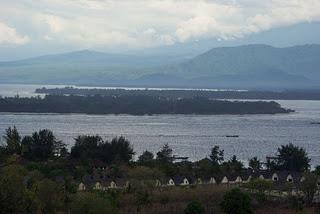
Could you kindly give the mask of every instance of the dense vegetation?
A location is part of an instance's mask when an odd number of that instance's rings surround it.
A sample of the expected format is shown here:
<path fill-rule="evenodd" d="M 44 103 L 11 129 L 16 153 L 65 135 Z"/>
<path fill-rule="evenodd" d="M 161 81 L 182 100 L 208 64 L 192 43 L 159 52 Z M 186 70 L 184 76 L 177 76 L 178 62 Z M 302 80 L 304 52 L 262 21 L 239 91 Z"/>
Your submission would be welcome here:
<path fill-rule="evenodd" d="M 43 98 L 38 97 L 28 98 L 12 97 L 0 98 L 0 112 L 21 112 L 44 113 L 76 113 L 99 114 L 131 114 L 135 115 L 154 114 L 240 114 L 264 114 L 287 113 L 292 111 L 281 107 L 277 102 L 266 102 L 260 101 L 252 102 L 238 101 L 230 102 L 232 101 L 213 100 L 206 98 L 199 97 L 191 98 L 178 98 L 178 99 L 156 96 L 125 96 L 68 96 L 48 95 Z"/>
<path fill-rule="evenodd" d="M 320 166 L 314 172 L 310 172 L 310 159 L 304 149 L 290 144 L 280 147 L 274 161 L 266 166 L 282 170 L 299 171 L 305 173 L 305 179 L 300 187 L 305 197 L 289 195 L 277 197 L 271 194 L 273 184 L 265 180 L 255 180 L 235 190 L 231 186 L 213 185 L 167 188 L 154 186 L 149 181 L 167 176 L 180 175 L 205 177 L 209 175 L 215 175 L 245 171 L 243 163 L 234 156 L 230 160 L 225 160 L 223 151 L 218 146 L 214 146 L 209 157 L 195 162 L 182 161 L 176 163 L 174 152 L 169 145 L 165 145 L 155 155 L 149 150 L 140 155 L 137 161 L 133 160 L 134 151 L 129 141 L 122 137 L 115 138 L 110 141 L 104 140 L 99 136 L 89 136 L 85 135 L 76 137 L 70 152 L 66 149 L 64 144 L 55 137 L 52 131 L 46 129 L 35 132 L 29 136 L 21 136 L 15 127 L 9 127 L 5 132 L 0 150 L 0 203 L 1 213 L 89 213 L 93 214 L 104 213 L 200 213 L 251 213 L 271 209 L 277 209 L 279 214 L 284 209 L 291 210 L 295 209 L 312 211 L 316 209 L 312 203 L 313 197 L 316 193 L 316 187 L 320 174 Z M 104 191 L 92 190 L 77 192 L 77 186 L 83 176 L 99 172 L 101 165 L 110 177 L 123 178 L 130 181 L 130 188 Z M 262 167 L 261 161 L 254 157 L 249 161 L 250 168 L 259 171 Z M 283 186 L 290 192 L 290 186 Z"/>
<path fill-rule="evenodd" d="M 153 96 L 160 96 L 172 98 L 184 98 L 203 97 L 213 99 L 244 99 L 267 100 L 320 100 L 320 90 L 301 90 L 279 91 L 247 91 L 243 90 L 237 91 L 231 90 L 225 91 L 203 90 L 205 89 L 199 90 L 194 89 L 186 90 L 181 89 L 169 90 L 158 90 L 150 89 L 142 90 L 132 89 L 128 90 L 124 89 L 112 89 L 90 88 L 92 89 L 70 87 L 58 88 L 47 88 L 43 87 L 35 90 L 35 92 L 40 94 L 57 95 L 72 95 L 91 96 L 95 95 L 112 96 L 139 96 L 144 95 Z"/>

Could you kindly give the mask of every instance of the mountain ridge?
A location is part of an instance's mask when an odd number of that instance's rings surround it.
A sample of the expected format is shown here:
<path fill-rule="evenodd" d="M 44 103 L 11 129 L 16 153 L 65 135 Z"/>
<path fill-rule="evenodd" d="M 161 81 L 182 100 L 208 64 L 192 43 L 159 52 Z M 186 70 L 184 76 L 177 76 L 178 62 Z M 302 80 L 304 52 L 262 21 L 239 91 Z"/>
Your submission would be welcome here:
<path fill-rule="evenodd" d="M 273 87 L 305 87 L 310 86 L 315 87 L 320 81 L 320 44 L 310 44 L 287 47 L 277 47 L 261 44 L 249 44 L 239 46 L 214 48 L 191 59 L 174 59 L 173 57 L 143 56 L 112 54 L 90 50 L 85 50 L 35 57 L 28 59 L 6 62 L 0 62 L 0 73 L 2 77 L 1 83 L 21 81 L 17 83 L 47 83 L 105 85 L 113 84 L 146 85 L 150 86 L 157 85 L 183 86 L 230 87 L 236 86 L 249 88 L 253 86 L 258 87 L 261 83 L 265 88 L 269 84 Z"/>

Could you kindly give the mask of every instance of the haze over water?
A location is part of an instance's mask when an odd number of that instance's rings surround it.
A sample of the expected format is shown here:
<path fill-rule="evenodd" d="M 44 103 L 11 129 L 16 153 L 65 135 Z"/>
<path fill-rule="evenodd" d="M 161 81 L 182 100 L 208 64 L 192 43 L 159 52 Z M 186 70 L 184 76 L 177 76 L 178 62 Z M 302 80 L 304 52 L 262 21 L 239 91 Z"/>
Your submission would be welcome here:
<path fill-rule="evenodd" d="M 122 135 L 128 138 L 132 143 L 138 156 L 145 150 L 149 150 L 155 152 L 159 150 L 163 144 L 167 143 L 173 148 L 176 155 L 187 156 L 192 160 L 197 160 L 206 157 L 214 145 L 218 145 L 225 150 L 225 156 L 228 158 L 234 154 L 241 160 L 246 161 L 253 156 L 257 156 L 264 160 L 266 156 L 275 154 L 278 147 L 284 144 L 292 143 L 304 147 L 307 151 L 312 159 L 312 165 L 320 164 L 320 125 L 310 123 L 315 122 L 320 122 L 320 101 L 277 101 L 284 107 L 296 110 L 296 113 L 272 115 L 213 115 L 209 116 L 187 115 L 156 115 L 152 116 L 106 115 L 64 114 L 22 114 L 0 113 L 0 130 L 1 135 L 7 127 L 15 125 L 23 135 L 28 134 L 39 129 L 47 128 L 53 130 L 57 137 L 67 143 L 69 148 L 74 142 L 73 138 L 82 134 L 97 134 L 101 135 L 106 139 Z M 239 138 L 229 138 L 225 135 L 239 135 Z"/>

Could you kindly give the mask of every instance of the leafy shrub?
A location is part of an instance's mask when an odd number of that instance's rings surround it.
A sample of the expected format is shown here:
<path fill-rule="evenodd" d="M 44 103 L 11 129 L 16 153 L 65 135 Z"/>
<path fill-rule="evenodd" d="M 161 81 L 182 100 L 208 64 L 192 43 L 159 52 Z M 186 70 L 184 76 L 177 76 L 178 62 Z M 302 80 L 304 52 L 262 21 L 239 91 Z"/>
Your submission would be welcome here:
<path fill-rule="evenodd" d="M 229 191 L 224 195 L 223 200 L 221 204 L 221 206 L 223 210 L 226 214 L 252 214 L 253 212 L 251 206 L 251 200 L 250 196 L 246 193 L 242 192 L 240 189 L 236 188 Z"/>
<path fill-rule="evenodd" d="M 184 212 L 186 214 L 201 214 L 205 213 L 205 211 L 203 205 L 198 201 L 193 201 L 189 203 L 186 208 Z"/>

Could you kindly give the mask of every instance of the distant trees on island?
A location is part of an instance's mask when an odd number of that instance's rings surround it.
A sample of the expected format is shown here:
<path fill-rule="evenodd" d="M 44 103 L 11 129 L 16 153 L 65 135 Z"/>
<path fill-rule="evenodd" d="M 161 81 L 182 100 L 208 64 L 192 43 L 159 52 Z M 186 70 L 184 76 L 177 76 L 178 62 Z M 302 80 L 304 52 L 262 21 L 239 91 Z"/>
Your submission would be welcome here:
<path fill-rule="evenodd" d="M 221 90 L 199 89 L 186 89 L 188 90 L 180 89 L 167 89 L 163 90 L 157 89 L 129 89 L 131 90 L 123 89 L 113 89 L 91 88 L 77 88 L 73 87 L 55 88 L 47 88 L 43 87 L 35 90 L 35 93 L 41 94 L 52 95 L 67 95 L 90 96 L 98 95 L 105 96 L 155 96 L 155 97 L 159 96 L 171 98 L 185 98 L 202 97 L 212 99 L 244 99 L 267 100 L 320 100 L 320 90 L 288 90 L 280 91 L 244 90 Z"/>
<path fill-rule="evenodd" d="M 292 112 L 292 110 L 282 108 L 277 102 L 253 101 L 236 101 L 214 100 L 202 97 L 184 98 L 171 98 L 159 96 L 138 95 L 108 96 L 102 96 L 98 95 L 92 96 L 72 96 L 48 95 L 43 98 L 39 97 L 26 98 L 16 97 L 10 97 L 0 98 L 0 112 L 18 112 L 41 113 L 75 113 L 98 114 L 130 114 L 134 115 L 159 114 L 201 114 L 205 115 L 216 114 L 264 114 L 287 113 Z"/>
<path fill-rule="evenodd" d="M 257 207 L 252 207 L 252 198 L 262 208 L 266 202 L 278 207 L 273 191 L 272 200 L 268 201 L 266 192 L 271 192 L 273 183 L 268 180 L 255 179 L 234 189 L 228 185 L 203 186 L 199 185 L 191 188 L 182 188 L 170 189 L 156 187 L 149 180 L 181 175 L 205 178 L 214 175 L 240 174 L 249 170 L 255 172 L 267 172 L 263 167 L 264 163 L 256 157 L 250 159 L 248 168 L 234 155 L 229 159 L 225 159 L 224 152 L 219 146 L 214 146 L 211 150 L 208 158 L 193 162 L 177 160 L 171 147 L 166 144 L 156 153 L 146 150 L 134 161 L 135 152 L 131 143 L 125 137 L 117 137 L 107 141 L 96 135 L 81 135 L 76 137 L 74 145 L 68 150 L 65 144 L 56 138 L 52 131 L 45 129 L 34 132 L 30 135 L 21 136 L 16 127 L 9 127 L 5 131 L 0 149 L 0 201 L 1 213 L 90 213 L 94 214 L 107 213 L 138 213 L 142 210 L 156 210 L 160 213 L 168 213 L 173 207 L 181 212 L 188 213 L 205 213 L 220 209 L 227 213 L 253 213 Z M 291 144 L 281 146 L 273 160 L 267 162 L 264 167 L 270 170 L 290 171 L 292 173 L 303 173 L 304 180 L 299 183 L 300 195 L 295 196 L 290 193 L 288 196 L 280 195 L 280 203 L 291 204 L 294 209 L 301 209 L 311 205 L 317 189 L 317 184 L 320 174 L 320 166 L 316 167 L 314 171 L 310 172 L 310 159 L 304 148 Z M 77 191 L 77 186 L 82 179 L 89 175 L 89 180 L 95 176 L 120 179 L 130 179 L 130 186 L 124 190 L 116 189 L 105 191 L 94 190 Z M 290 190 L 292 183 L 283 184 L 282 188 Z"/>

